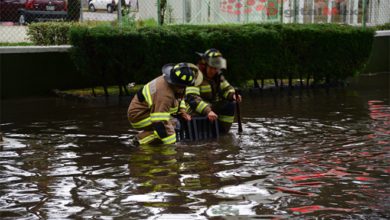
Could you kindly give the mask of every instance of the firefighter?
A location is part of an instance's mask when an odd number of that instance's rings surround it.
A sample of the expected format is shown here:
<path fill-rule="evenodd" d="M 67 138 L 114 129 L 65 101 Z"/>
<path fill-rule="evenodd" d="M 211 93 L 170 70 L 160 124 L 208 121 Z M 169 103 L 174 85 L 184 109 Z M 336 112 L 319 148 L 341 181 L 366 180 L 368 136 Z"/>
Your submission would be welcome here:
<path fill-rule="evenodd" d="M 139 143 L 140 144 L 172 144 L 176 142 L 176 135 L 175 131 L 176 121 L 173 116 L 178 113 L 178 107 L 179 99 L 183 97 L 186 86 L 191 86 L 202 81 L 202 74 L 194 64 L 186 63 L 180 63 L 176 64 L 167 64 L 162 67 L 162 75 L 149 82 L 142 88 L 141 88 L 133 98 L 128 109 L 128 119 L 134 129 L 141 130 L 136 137 L 135 144 Z"/>
<path fill-rule="evenodd" d="M 222 70 L 226 69 L 226 61 L 219 50 L 212 48 L 203 53 L 197 53 L 201 56 L 198 65 L 199 69 L 203 72 L 203 82 L 198 86 L 190 86 L 186 88 L 185 97 L 185 101 L 188 106 L 187 110 L 192 115 L 205 115 L 211 121 L 218 120 L 221 133 L 226 133 L 229 131 L 234 120 L 235 108 L 236 102 L 241 102 L 241 95 L 236 95 L 235 90 L 229 83 L 221 73 Z"/>

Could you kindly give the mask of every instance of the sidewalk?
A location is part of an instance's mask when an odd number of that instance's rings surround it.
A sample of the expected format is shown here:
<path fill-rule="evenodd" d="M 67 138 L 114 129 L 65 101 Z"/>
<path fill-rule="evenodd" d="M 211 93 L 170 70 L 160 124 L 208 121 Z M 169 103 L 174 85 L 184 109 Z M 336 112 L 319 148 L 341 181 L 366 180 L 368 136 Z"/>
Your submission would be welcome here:
<path fill-rule="evenodd" d="M 0 22 L 0 43 L 5 43 L 7 42 L 11 43 L 20 42 L 30 42 L 27 36 L 27 27 L 25 26 L 14 25 L 12 22 Z"/>

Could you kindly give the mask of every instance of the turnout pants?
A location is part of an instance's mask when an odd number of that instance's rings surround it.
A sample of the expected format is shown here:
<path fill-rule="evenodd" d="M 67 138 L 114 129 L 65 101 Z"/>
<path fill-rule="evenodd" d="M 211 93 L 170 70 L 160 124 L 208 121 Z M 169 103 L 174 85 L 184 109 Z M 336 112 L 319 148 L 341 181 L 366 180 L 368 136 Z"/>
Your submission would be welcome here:
<path fill-rule="evenodd" d="M 219 129 L 221 133 L 228 133 L 234 121 L 235 107 L 235 101 L 229 101 L 223 100 L 225 101 L 221 101 L 214 103 L 212 103 L 212 108 L 218 116 L 219 125 Z"/>

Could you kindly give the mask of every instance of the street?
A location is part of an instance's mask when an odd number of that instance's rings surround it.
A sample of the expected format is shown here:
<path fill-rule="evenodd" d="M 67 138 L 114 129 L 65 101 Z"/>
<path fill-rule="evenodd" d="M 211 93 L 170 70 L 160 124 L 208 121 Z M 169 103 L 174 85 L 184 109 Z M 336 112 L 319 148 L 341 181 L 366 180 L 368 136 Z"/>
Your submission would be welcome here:
<path fill-rule="evenodd" d="M 117 11 L 115 11 L 112 13 L 108 13 L 104 11 L 99 11 L 95 12 L 83 12 L 83 18 L 82 16 L 83 21 L 113 21 L 117 19 Z"/>

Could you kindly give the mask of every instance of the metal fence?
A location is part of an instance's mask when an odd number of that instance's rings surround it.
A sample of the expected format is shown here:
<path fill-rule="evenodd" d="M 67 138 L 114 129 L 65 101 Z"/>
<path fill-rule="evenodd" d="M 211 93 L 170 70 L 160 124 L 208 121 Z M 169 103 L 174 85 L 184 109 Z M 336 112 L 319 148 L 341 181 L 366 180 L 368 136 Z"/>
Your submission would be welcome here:
<path fill-rule="evenodd" d="M 379 25 L 390 22 L 390 0 L 119 0 L 64 0 L 0 0 L 0 42 L 24 42 L 29 40 L 26 34 L 26 28 L 29 23 L 48 20 L 55 20 L 60 22 L 70 20 L 82 22 L 93 21 L 122 22 L 129 20 L 141 20 L 161 25 L 174 24 L 212 24 L 235 23 L 262 23 L 267 22 L 290 23 L 340 23 L 363 27 Z"/>

